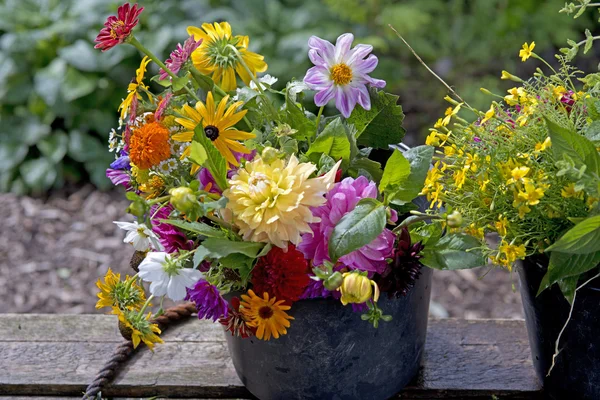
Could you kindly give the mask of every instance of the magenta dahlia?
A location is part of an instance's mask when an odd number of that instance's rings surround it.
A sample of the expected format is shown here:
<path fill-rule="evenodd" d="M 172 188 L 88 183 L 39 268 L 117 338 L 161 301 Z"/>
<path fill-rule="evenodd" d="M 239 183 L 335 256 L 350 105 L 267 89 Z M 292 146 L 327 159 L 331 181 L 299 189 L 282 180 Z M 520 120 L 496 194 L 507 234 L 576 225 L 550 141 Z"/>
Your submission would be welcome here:
<path fill-rule="evenodd" d="M 354 209 L 359 200 L 366 198 L 377 198 L 377 185 L 363 176 L 356 179 L 348 177 L 336 184 L 326 195 L 327 202 L 322 206 L 312 209 L 313 214 L 322 220 L 318 223 L 309 224 L 313 233 L 302 234 L 302 241 L 298 246 L 298 250 L 302 252 L 306 258 L 311 260 L 314 266 L 322 265 L 325 260 L 329 261 L 328 250 L 329 239 L 335 226 L 343 216 Z M 387 266 L 386 258 L 392 257 L 395 236 L 389 229 L 385 229 L 379 236 L 370 243 L 340 258 L 339 262 L 351 269 L 382 273 Z M 394 213 L 393 217 L 398 218 Z"/>

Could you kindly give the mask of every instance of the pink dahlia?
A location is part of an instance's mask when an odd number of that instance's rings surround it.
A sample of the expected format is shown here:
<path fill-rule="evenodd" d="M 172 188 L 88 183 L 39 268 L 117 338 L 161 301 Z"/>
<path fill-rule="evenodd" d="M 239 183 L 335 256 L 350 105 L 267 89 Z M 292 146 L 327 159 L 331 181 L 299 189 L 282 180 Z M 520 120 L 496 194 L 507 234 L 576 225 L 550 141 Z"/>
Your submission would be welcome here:
<path fill-rule="evenodd" d="M 322 206 L 312 209 L 313 215 L 322 219 L 319 223 L 310 224 L 312 233 L 303 234 L 301 243 L 297 247 L 307 259 L 311 259 L 314 266 L 322 265 L 325 260 L 329 261 L 328 250 L 328 241 L 335 226 L 343 216 L 354 209 L 359 200 L 366 198 L 377 198 L 377 188 L 375 183 L 360 175 L 357 179 L 347 178 L 336 184 L 326 195 L 327 202 Z M 387 267 L 386 258 L 390 258 L 393 253 L 395 236 L 389 229 L 385 229 L 379 236 L 370 243 L 340 258 L 339 262 L 351 269 L 382 273 Z"/>
<path fill-rule="evenodd" d="M 105 26 L 98 35 L 95 40 L 96 43 L 95 48 L 107 51 L 115 46 L 124 42 L 131 33 L 132 29 L 139 23 L 139 16 L 143 10 L 143 7 L 139 8 L 136 3 L 132 8 L 129 3 L 126 3 L 119 7 L 117 15 L 108 17 L 104 25 Z"/>
<path fill-rule="evenodd" d="M 173 74 L 177 75 L 183 65 L 189 58 L 192 52 L 198 48 L 202 42 L 202 38 L 197 41 L 191 35 L 184 43 L 184 45 L 178 44 L 175 50 L 170 54 L 170 58 L 165 61 L 166 66 Z M 159 72 L 161 81 L 169 77 L 169 73 L 161 68 Z"/>
<path fill-rule="evenodd" d="M 165 223 L 159 221 L 163 219 L 168 219 L 173 209 L 171 205 L 166 206 L 158 209 L 159 205 L 154 205 L 150 210 L 152 230 L 159 238 L 160 243 L 163 245 L 167 253 L 173 253 L 182 250 L 192 250 L 194 247 L 194 243 L 192 240 L 188 240 L 185 234 L 172 225 Z"/>
<path fill-rule="evenodd" d="M 354 36 L 349 32 L 338 37 L 335 45 L 313 35 L 309 40 L 309 57 L 314 66 L 307 71 L 304 81 L 310 89 L 318 91 L 315 97 L 315 105 L 324 106 L 331 100 L 335 98 L 336 107 L 345 118 L 349 117 L 358 102 L 365 110 L 370 110 L 371 104 L 367 85 L 382 89 L 387 82 L 379 79 L 372 78 L 368 74 L 374 71 L 378 63 L 377 56 L 370 54 L 374 47 L 369 45 L 359 44 L 351 49 Z"/>

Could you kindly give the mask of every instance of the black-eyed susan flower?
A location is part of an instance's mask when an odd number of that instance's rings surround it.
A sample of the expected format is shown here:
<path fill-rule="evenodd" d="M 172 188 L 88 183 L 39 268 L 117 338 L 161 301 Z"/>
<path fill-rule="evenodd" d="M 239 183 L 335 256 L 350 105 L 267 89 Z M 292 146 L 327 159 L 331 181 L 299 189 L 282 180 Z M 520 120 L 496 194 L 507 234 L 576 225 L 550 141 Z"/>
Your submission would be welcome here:
<path fill-rule="evenodd" d="M 291 326 L 289 321 L 294 319 L 285 312 L 292 307 L 285 305 L 285 300 L 277 300 L 275 297 L 269 298 L 269 294 L 265 292 L 262 297 L 257 296 L 253 290 L 249 290 L 247 295 L 242 295 L 241 308 L 242 314 L 246 317 L 248 326 L 256 329 L 256 338 L 263 340 L 270 340 L 272 335 L 275 339 L 287 333 L 287 329 Z"/>
<path fill-rule="evenodd" d="M 121 309 L 140 309 L 146 300 L 144 290 L 136 282 L 132 277 L 126 276 L 125 281 L 121 281 L 121 273 L 115 273 L 109 268 L 104 278 L 104 283 L 100 278 L 96 284 L 100 291 L 97 295 L 99 299 L 96 305 L 97 309 L 116 306 Z"/>
<path fill-rule="evenodd" d="M 232 91 L 237 87 L 236 76 L 237 74 L 247 86 L 257 73 L 266 71 L 267 65 L 264 61 L 264 57 L 248 50 L 249 40 L 248 36 L 237 35 L 233 36 L 230 24 L 226 22 L 204 23 L 200 28 L 191 26 L 186 31 L 197 41 L 202 40 L 202 44 L 193 52 L 191 58 L 194 65 L 201 73 L 211 76 L 214 82 L 225 91 Z M 242 62 L 247 66 L 248 72 Z M 235 47 L 236 51 L 230 47 Z"/>
<path fill-rule="evenodd" d="M 112 313 L 118 316 L 119 322 L 119 329 L 124 337 L 131 340 L 135 349 L 142 342 L 146 344 L 153 351 L 155 343 L 164 343 L 164 341 L 158 336 L 161 332 L 157 324 L 151 322 L 152 313 L 150 312 L 145 316 L 139 315 L 138 311 L 126 310 L 119 309 L 118 307 L 113 307 Z"/>
<path fill-rule="evenodd" d="M 236 111 L 244 103 L 241 101 L 235 102 L 227 107 L 229 96 L 224 97 L 216 107 L 212 92 L 208 92 L 206 104 L 198 101 L 193 109 L 187 104 L 183 106 L 182 113 L 184 117 L 175 119 L 176 122 L 183 126 L 186 130 L 178 133 L 172 136 L 173 140 L 184 142 L 191 142 L 194 135 L 194 129 L 200 124 L 202 124 L 206 137 L 210 139 L 229 164 L 238 167 L 239 163 L 233 152 L 245 154 L 252 152 L 237 140 L 246 140 L 256 137 L 253 133 L 246 132 L 235 129 L 234 127 L 246 114 L 247 110 Z M 190 152 L 190 146 L 182 153 L 182 159 L 189 156 Z"/>

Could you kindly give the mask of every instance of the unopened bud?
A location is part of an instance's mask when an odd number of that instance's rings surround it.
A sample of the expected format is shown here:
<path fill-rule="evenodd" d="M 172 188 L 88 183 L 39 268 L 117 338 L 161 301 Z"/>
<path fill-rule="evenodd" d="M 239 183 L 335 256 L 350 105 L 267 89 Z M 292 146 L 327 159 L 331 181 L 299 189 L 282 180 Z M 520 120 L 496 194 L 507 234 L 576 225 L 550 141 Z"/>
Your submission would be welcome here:
<path fill-rule="evenodd" d="M 324 287 L 328 290 L 333 291 L 339 288 L 342 284 L 344 280 L 344 279 L 343 275 L 339 272 L 336 271 L 326 279 L 323 282 Z"/>
<path fill-rule="evenodd" d="M 141 217 L 145 214 L 146 210 L 143 203 L 139 201 L 133 201 L 129 206 L 126 211 L 131 214 L 137 217 Z"/>
<path fill-rule="evenodd" d="M 347 305 L 349 303 L 358 303 L 356 304 L 364 303 L 372 298 L 377 301 L 380 293 L 377 284 L 366 276 L 356 272 L 343 273 L 343 281 L 339 289 L 342 295 L 340 299 L 343 305 Z"/>
<path fill-rule="evenodd" d="M 520 83 L 524 81 L 520 78 L 507 72 L 508 71 L 503 70 L 501 75 L 501 79 L 506 80 L 511 80 L 515 82 L 519 82 Z"/>
<path fill-rule="evenodd" d="M 192 190 L 188 187 L 180 187 L 176 188 L 173 188 L 168 191 L 171 196 L 170 201 L 174 208 L 183 213 L 187 212 L 193 208 L 197 201 L 194 195 Z"/>
<path fill-rule="evenodd" d="M 449 215 L 447 217 L 447 223 L 450 228 L 457 228 L 461 226 L 463 222 L 463 221 L 461 213 L 457 212 L 458 211 L 454 211 Z"/>
<path fill-rule="evenodd" d="M 269 164 L 273 162 L 279 158 L 279 153 L 275 148 L 268 146 L 263 149 L 263 150 L 261 154 L 261 158 L 265 163 Z"/>

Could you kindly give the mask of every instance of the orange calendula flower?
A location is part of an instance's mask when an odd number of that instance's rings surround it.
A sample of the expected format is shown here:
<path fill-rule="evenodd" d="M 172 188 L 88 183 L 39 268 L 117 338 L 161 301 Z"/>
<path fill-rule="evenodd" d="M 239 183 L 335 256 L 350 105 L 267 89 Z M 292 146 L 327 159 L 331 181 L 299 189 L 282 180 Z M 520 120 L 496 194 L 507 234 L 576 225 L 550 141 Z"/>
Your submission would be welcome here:
<path fill-rule="evenodd" d="M 171 153 L 169 142 L 169 131 L 160 122 L 151 122 L 134 129 L 130 142 L 130 159 L 132 163 L 140 169 L 145 170 L 157 165 L 162 161 L 170 157 Z"/>
<path fill-rule="evenodd" d="M 267 71 L 267 65 L 264 61 L 264 57 L 256 53 L 248 51 L 249 40 L 248 36 L 233 36 L 230 24 L 226 22 L 216 23 L 204 23 L 201 28 L 189 26 L 187 30 L 188 34 L 196 40 L 202 40 L 202 44 L 193 52 L 191 57 L 194 65 L 200 72 L 206 75 L 211 75 L 213 81 L 225 91 L 233 91 L 237 86 L 236 73 L 247 86 L 253 77 L 259 72 Z M 249 73 L 240 61 L 239 56 L 248 68 Z"/>
<path fill-rule="evenodd" d="M 292 307 L 285 305 L 285 300 L 281 300 L 277 301 L 275 297 L 269 299 L 269 294 L 265 292 L 262 298 L 256 295 L 253 290 L 249 290 L 247 295 L 242 295 L 241 308 L 242 314 L 248 319 L 247 326 L 257 328 L 256 333 L 257 338 L 263 340 L 270 340 L 272 335 L 276 340 L 281 335 L 285 335 L 290 325 L 289 321 L 294 319 L 285 312 Z"/>
<path fill-rule="evenodd" d="M 229 164 L 238 167 L 239 163 L 233 153 L 234 152 L 248 154 L 252 151 L 237 141 L 240 140 L 246 140 L 256 137 L 253 133 L 246 132 L 235 129 L 234 127 L 246 114 L 247 110 L 236 111 L 243 103 L 242 101 L 234 102 L 227 108 L 229 96 L 225 96 L 216 107 L 212 92 L 208 92 L 206 103 L 197 102 L 194 108 L 184 104 L 182 112 L 185 116 L 184 118 L 176 118 L 175 121 L 184 127 L 185 131 L 175 134 L 172 138 L 177 141 L 186 142 L 191 142 L 194 135 L 194 129 L 201 123 L 204 129 L 205 134 L 212 142 Z M 189 156 L 191 150 L 189 146 L 182 155 L 182 159 Z"/>

